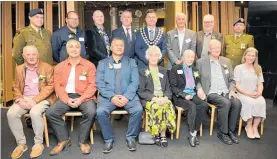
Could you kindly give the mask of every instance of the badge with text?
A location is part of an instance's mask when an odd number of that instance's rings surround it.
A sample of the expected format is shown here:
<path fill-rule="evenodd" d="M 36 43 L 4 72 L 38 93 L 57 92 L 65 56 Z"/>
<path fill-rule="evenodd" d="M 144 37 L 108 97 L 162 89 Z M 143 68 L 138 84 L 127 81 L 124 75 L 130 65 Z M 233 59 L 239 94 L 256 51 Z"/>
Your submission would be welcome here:
<path fill-rule="evenodd" d="M 120 69 L 121 67 L 121 63 L 117 64 L 113 64 L 113 68 L 116 69 Z"/>
<path fill-rule="evenodd" d="M 177 74 L 183 74 L 183 70 L 177 70 Z"/>
<path fill-rule="evenodd" d="M 84 41 L 84 37 L 79 37 L 79 41 Z"/>
<path fill-rule="evenodd" d="M 85 81 L 86 80 L 86 76 L 82 76 L 84 75 L 80 76 L 79 77 L 80 82 L 81 81 Z"/>
<path fill-rule="evenodd" d="M 246 47 L 247 46 L 243 43 L 241 43 L 241 49 L 245 49 Z"/>
<path fill-rule="evenodd" d="M 225 74 L 229 74 L 229 72 L 226 68 L 225 73 Z"/>
<path fill-rule="evenodd" d="M 163 74 L 159 73 L 158 72 L 158 76 L 161 78 L 165 77 L 164 76 Z"/>
<path fill-rule="evenodd" d="M 184 41 L 187 43 L 191 42 L 191 39 L 189 38 Z"/>
<path fill-rule="evenodd" d="M 36 79 L 32 79 L 32 83 L 34 84 L 38 84 L 38 78 L 34 78 Z"/>

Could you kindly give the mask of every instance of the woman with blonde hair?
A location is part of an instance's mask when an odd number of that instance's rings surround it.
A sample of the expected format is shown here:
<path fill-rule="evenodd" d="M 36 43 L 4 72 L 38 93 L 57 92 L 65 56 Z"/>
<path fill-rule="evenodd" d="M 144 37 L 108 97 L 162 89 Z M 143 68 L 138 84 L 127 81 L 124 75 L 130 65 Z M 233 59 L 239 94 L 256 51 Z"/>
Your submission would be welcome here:
<path fill-rule="evenodd" d="M 258 63 L 258 52 L 255 48 L 251 47 L 244 52 L 242 59 L 242 64 L 235 67 L 234 71 L 234 75 L 236 83 L 236 88 L 238 91 L 238 97 L 242 103 L 241 116 L 242 119 L 248 123 L 245 128 L 248 138 L 253 139 L 259 139 L 260 137 L 258 130 L 258 126 L 262 119 L 266 119 L 266 104 L 265 100 L 262 95 L 263 89 L 263 83 L 264 81 L 261 67 Z"/>

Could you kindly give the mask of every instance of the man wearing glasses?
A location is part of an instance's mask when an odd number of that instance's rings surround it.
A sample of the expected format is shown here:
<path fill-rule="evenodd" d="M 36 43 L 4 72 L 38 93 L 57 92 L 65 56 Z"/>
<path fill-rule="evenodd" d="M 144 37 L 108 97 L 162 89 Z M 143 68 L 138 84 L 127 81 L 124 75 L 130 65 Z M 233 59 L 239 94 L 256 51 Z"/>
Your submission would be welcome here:
<path fill-rule="evenodd" d="M 80 42 L 81 46 L 81 57 L 86 58 L 85 38 L 85 34 L 79 27 L 78 29 L 79 23 L 79 16 L 76 12 L 72 11 L 71 11 L 67 13 L 66 18 L 66 24 L 61 28 L 54 32 L 52 37 L 51 39 L 53 54 L 53 58 L 55 62 L 59 63 L 67 59 L 68 56 L 66 50 L 66 44 L 70 39 L 74 39 Z"/>
<path fill-rule="evenodd" d="M 222 45 L 223 43 L 223 36 L 219 33 L 213 30 L 214 26 L 214 16 L 209 14 L 208 14 L 204 16 L 203 21 L 203 30 L 198 32 L 197 33 L 197 37 L 196 41 L 197 41 L 196 49 L 197 57 L 198 59 L 209 54 L 208 51 L 208 45 L 211 39 L 216 39 L 221 42 Z"/>

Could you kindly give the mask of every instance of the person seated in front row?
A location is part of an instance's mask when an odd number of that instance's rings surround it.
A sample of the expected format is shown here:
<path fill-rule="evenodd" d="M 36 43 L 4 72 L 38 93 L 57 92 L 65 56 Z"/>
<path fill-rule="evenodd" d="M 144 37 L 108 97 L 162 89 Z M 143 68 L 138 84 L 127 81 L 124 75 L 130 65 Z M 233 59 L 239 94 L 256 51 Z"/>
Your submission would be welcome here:
<path fill-rule="evenodd" d="M 46 111 L 46 116 L 53 128 L 55 133 L 58 140 L 58 144 L 50 151 L 50 155 L 56 155 L 60 153 L 65 148 L 71 146 L 71 141 L 66 123 L 63 119 L 62 116 L 66 113 L 72 110 L 76 110 L 81 111 L 82 117 L 80 122 L 79 133 L 79 143 L 80 149 L 83 154 L 90 154 L 90 144 L 87 143 L 92 125 L 94 122 L 96 111 L 95 97 L 96 87 L 95 79 L 96 69 L 92 63 L 85 59 L 81 57 L 81 43 L 73 39 L 67 42 L 66 47 L 69 58 L 64 61 L 60 63 L 55 67 L 54 76 L 55 91 L 59 99 Z"/>
<path fill-rule="evenodd" d="M 234 72 L 234 78 L 236 82 L 236 87 L 238 91 L 238 97 L 242 103 L 241 116 L 242 119 L 248 123 L 245 128 L 248 138 L 252 139 L 256 138 L 259 139 L 260 137 L 258 130 L 258 125 L 260 124 L 261 120 L 266 118 L 266 101 L 262 95 L 263 89 L 263 84 L 264 80 L 261 66 L 258 63 L 258 52 L 255 48 L 249 47 L 244 53 L 242 60 L 242 64 L 235 67 Z"/>
<path fill-rule="evenodd" d="M 209 43 L 208 47 L 210 55 L 203 57 L 196 62 L 196 66 L 200 72 L 201 83 L 204 91 L 207 96 L 207 101 L 212 104 L 216 106 L 218 111 L 218 118 L 219 128 L 217 136 L 223 143 L 230 145 L 234 143 L 236 144 L 240 143 L 235 133 L 236 124 L 238 119 L 241 108 L 241 103 L 237 96 L 235 92 L 236 91 L 235 86 L 235 82 L 233 78 L 233 70 L 231 61 L 228 58 L 220 56 L 221 50 L 221 42 L 213 38 Z"/>
<path fill-rule="evenodd" d="M 168 128 L 172 134 L 176 129 L 176 123 L 175 121 L 176 117 L 174 108 L 170 100 L 172 95 L 167 73 L 166 69 L 158 65 L 159 60 L 161 59 L 162 55 L 160 48 L 154 45 L 149 47 L 146 51 L 146 58 L 149 62 L 148 67 L 144 68 L 139 71 L 140 83 L 139 87 L 138 92 L 139 97 L 142 104 L 144 106 L 148 116 L 148 121 L 147 130 L 150 130 L 151 135 L 155 137 L 155 143 L 159 146 L 167 147 L 168 143 L 166 137 L 166 129 Z"/>
<path fill-rule="evenodd" d="M 204 108 L 207 107 L 207 103 L 204 101 L 206 97 L 201 85 L 200 78 L 200 74 L 197 68 L 193 66 L 196 56 L 195 52 L 192 50 L 186 50 L 183 54 L 182 59 L 182 63 L 177 65 L 173 66 L 169 74 L 170 84 L 172 89 L 173 95 L 173 101 L 174 105 L 182 107 L 184 110 L 188 109 L 188 116 L 189 134 L 188 139 L 191 146 L 194 147 L 200 144 L 199 140 L 197 137 L 197 133 L 200 128 L 204 114 Z"/>
<path fill-rule="evenodd" d="M 23 131 L 23 126 L 21 120 L 21 116 L 29 112 L 32 121 L 32 126 L 35 134 L 34 141 L 35 145 L 34 145 L 30 154 L 30 158 L 34 158 L 40 156 L 42 153 L 44 148 L 43 143 L 43 138 L 44 124 L 43 120 L 42 115 L 49 106 L 54 103 L 55 99 L 54 88 L 54 83 L 53 74 L 54 70 L 52 66 L 39 60 L 39 54 L 37 48 L 30 45 L 23 48 L 23 56 L 25 63 L 16 67 L 16 80 L 13 87 L 14 103 L 9 109 L 7 113 L 8 123 L 11 130 L 17 142 L 17 146 L 11 154 L 11 158 L 14 159 L 20 158 L 22 155 L 28 148 L 26 144 L 26 138 Z"/>
<path fill-rule="evenodd" d="M 97 118 L 101 128 L 105 143 L 103 150 L 103 153 L 110 153 L 113 147 L 114 142 L 114 138 L 113 131 L 110 120 L 110 113 L 117 108 L 122 108 L 128 111 L 130 118 L 127 132 L 126 137 L 126 141 L 129 151 L 136 151 L 136 143 L 135 138 L 137 137 L 140 130 L 140 124 L 143 110 L 140 102 L 138 97 L 136 93 L 139 85 L 139 75 L 137 66 L 135 60 L 123 55 L 124 53 L 124 40 L 118 38 L 114 38 L 111 44 L 112 56 L 109 57 L 100 61 L 97 68 L 96 82 L 97 88 L 99 92 L 98 100 L 97 113 Z"/>

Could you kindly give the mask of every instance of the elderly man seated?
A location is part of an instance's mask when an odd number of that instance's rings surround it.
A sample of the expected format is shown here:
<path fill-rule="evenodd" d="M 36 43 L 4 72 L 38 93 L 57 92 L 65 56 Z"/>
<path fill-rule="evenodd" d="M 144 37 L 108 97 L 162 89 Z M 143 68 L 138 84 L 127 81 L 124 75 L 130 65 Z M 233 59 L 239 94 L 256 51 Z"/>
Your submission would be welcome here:
<path fill-rule="evenodd" d="M 80 122 L 79 133 L 79 143 L 80 149 L 83 154 L 90 154 L 90 146 L 87 142 L 92 124 L 93 124 L 96 110 L 95 100 L 96 100 L 95 94 L 96 90 L 95 78 L 96 68 L 92 63 L 85 59 L 80 56 L 81 52 L 81 45 L 79 41 L 73 40 L 69 40 L 66 45 L 67 52 L 69 56 L 68 59 L 60 63 L 56 66 L 54 74 L 54 78 L 55 90 L 57 94 L 59 99 L 47 110 L 46 115 L 55 132 L 56 136 L 58 140 L 58 144 L 53 149 L 50 153 L 50 155 L 55 155 L 61 152 L 65 148 L 71 145 L 71 141 L 68 130 L 66 124 L 62 118 L 63 114 L 64 114 L 71 110 L 77 110 L 82 112 L 82 118 Z"/>
<path fill-rule="evenodd" d="M 109 57 L 100 61 L 97 70 L 96 82 L 99 93 L 97 112 L 97 118 L 101 128 L 105 143 L 103 153 L 110 153 L 113 147 L 114 141 L 113 129 L 112 129 L 109 117 L 112 111 L 117 108 L 122 108 L 128 111 L 130 118 L 127 132 L 126 137 L 126 141 L 129 151 L 136 151 L 136 145 L 135 138 L 137 137 L 140 130 L 140 123 L 142 116 L 142 112 L 143 110 L 137 94 L 136 94 L 139 84 L 139 75 L 137 66 L 135 60 L 123 55 L 124 53 L 124 41 L 121 39 L 114 38 L 111 44 L 112 56 Z"/>
<path fill-rule="evenodd" d="M 25 63 L 16 67 L 16 79 L 15 83 L 13 87 L 14 100 L 14 104 L 12 105 L 7 113 L 8 123 L 11 130 L 16 140 L 18 146 L 14 150 L 11 155 L 11 158 L 14 159 L 20 158 L 22 155 L 28 148 L 26 144 L 26 138 L 24 134 L 21 119 L 22 115 L 29 113 L 32 120 L 32 124 L 35 135 L 34 140 L 35 145 L 33 147 L 29 158 L 34 158 L 40 156 L 42 153 L 44 148 L 43 143 L 43 135 L 44 125 L 42 115 L 45 111 L 55 100 L 54 88 L 53 73 L 53 68 L 49 64 L 39 61 L 39 54 L 37 48 L 34 46 L 25 46 L 23 49 L 23 56 Z"/>

